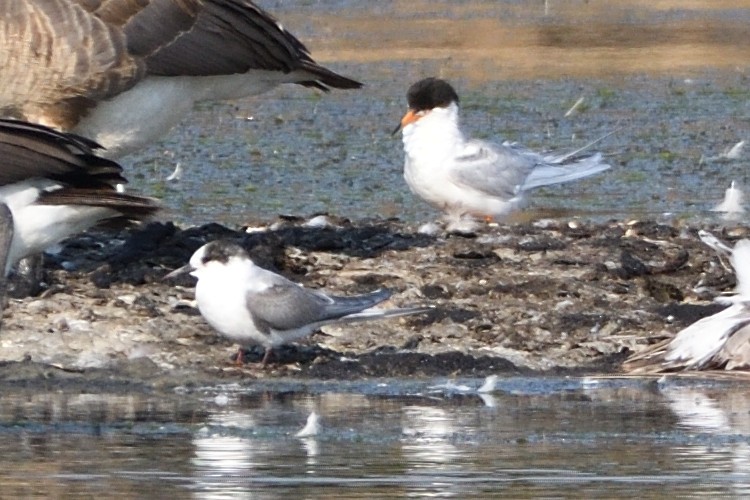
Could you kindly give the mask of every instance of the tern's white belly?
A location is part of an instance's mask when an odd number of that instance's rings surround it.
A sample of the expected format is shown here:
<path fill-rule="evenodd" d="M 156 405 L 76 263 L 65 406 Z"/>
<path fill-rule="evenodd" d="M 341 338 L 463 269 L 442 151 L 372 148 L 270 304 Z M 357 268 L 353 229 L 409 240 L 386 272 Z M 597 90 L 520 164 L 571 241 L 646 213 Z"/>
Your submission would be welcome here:
<path fill-rule="evenodd" d="M 458 216 L 469 215 L 481 217 L 487 216 L 501 217 L 516 209 L 521 205 L 523 200 L 521 194 L 509 199 L 492 196 L 471 187 L 456 183 L 450 176 L 450 168 L 440 164 L 442 160 L 436 159 L 430 168 L 424 161 L 413 161 L 407 156 L 405 162 L 404 177 L 412 192 L 450 216 Z"/>
<path fill-rule="evenodd" d="M 270 346 L 270 340 L 255 328 L 254 322 L 246 305 L 246 293 L 245 286 L 240 276 L 224 276 L 219 273 L 202 276 L 196 287 L 196 299 L 198 303 L 200 312 L 207 322 L 222 335 L 237 343 L 244 344 L 252 343 L 266 346 Z"/>

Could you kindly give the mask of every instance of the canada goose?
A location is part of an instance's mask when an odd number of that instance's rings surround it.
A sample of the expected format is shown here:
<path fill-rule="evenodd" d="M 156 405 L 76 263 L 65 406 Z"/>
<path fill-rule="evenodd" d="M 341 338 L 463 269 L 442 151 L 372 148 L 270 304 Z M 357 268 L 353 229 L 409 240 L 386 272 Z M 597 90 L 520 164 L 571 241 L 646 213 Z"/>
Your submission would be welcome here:
<path fill-rule="evenodd" d="M 0 0 L 0 78 L 0 115 L 46 125 L 61 131 L 73 132 L 92 139 L 105 148 L 107 157 L 122 156 L 152 142 L 178 123 L 198 101 L 233 99 L 262 93 L 282 83 L 294 83 L 326 91 L 330 88 L 355 89 L 362 84 L 316 64 L 305 46 L 270 15 L 247 0 Z"/>
<path fill-rule="evenodd" d="M 122 167 L 114 161 L 97 156 L 94 150 L 100 147 L 92 141 L 72 134 L 58 132 L 45 126 L 19 121 L 1 119 L 0 124 L 0 213 L 0 262 L 5 266 L 0 281 L 20 259 L 40 252 L 63 239 L 107 219 L 120 218 L 131 220 L 144 218 L 159 210 L 158 202 L 149 198 L 116 192 L 115 186 L 126 181 L 122 174 Z"/>

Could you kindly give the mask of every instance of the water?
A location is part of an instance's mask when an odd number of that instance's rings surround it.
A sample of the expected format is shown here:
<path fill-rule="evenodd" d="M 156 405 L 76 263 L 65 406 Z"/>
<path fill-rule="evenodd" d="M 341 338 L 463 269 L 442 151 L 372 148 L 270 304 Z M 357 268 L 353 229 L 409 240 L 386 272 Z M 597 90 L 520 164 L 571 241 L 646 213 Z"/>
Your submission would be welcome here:
<path fill-rule="evenodd" d="M 475 392 L 482 380 L 318 382 L 257 382 L 158 395 L 134 394 L 89 394 L 6 392 L 0 399 L 1 490 L 6 497 L 53 496 L 162 497 L 231 498 L 236 496 L 258 498 L 482 497 L 486 495 L 529 496 L 643 497 L 723 495 L 747 496 L 750 492 L 750 399 L 741 381 L 576 378 L 500 378 L 494 393 L 479 395 Z M 320 414 L 321 430 L 315 437 L 295 438 L 311 410 Z"/>
<path fill-rule="evenodd" d="M 360 2 L 344 1 L 262 2 L 307 43 L 319 61 L 366 83 L 364 90 L 321 94 L 291 85 L 261 96 L 232 103 L 205 104 L 161 144 L 125 160 L 135 188 L 166 200 L 167 217 L 189 225 L 217 221 L 236 226 L 270 219 L 279 214 L 308 215 L 323 211 L 352 218 L 396 216 L 413 223 L 436 219 L 439 214 L 409 192 L 402 177 L 401 138 L 389 135 L 405 110 L 405 92 L 410 84 L 426 75 L 441 75 L 455 84 L 462 98 L 464 126 L 471 135 L 487 139 L 514 140 L 541 150 L 572 150 L 614 129 L 619 131 L 599 145 L 615 168 L 609 172 L 580 182 L 538 190 L 530 196 L 530 211 L 599 219 L 630 217 L 703 220 L 714 217 L 708 210 L 719 202 L 732 179 L 744 187 L 750 183 L 742 162 L 721 160 L 720 155 L 748 135 L 749 118 L 747 73 L 750 2 L 605 1 L 411 1 Z M 164 180 L 179 162 L 186 172 L 177 184 Z M 579 98 L 585 99 L 577 112 L 564 116 Z"/>

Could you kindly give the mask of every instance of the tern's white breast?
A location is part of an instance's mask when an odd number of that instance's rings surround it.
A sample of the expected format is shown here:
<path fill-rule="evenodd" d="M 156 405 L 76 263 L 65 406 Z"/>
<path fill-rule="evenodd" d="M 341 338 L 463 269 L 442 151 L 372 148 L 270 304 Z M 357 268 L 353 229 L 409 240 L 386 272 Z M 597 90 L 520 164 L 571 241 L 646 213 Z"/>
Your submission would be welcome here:
<path fill-rule="evenodd" d="M 268 339 L 256 329 L 247 306 L 246 297 L 247 289 L 252 277 L 251 270 L 246 268 L 239 263 L 230 261 L 230 265 L 217 262 L 210 262 L 196 273 L 199 278 L 196 288 L 196 298 L 200 312 L 209 324 L 224 336 L 235 342 L 242 344 L 253 343 L 268 346 Z"/>

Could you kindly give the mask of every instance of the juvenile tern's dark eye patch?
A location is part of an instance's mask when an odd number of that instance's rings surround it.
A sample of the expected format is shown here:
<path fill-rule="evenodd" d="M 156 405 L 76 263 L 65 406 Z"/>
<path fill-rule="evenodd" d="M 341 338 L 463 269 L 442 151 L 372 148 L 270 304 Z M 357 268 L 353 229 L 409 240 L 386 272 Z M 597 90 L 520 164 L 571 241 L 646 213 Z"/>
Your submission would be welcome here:
<path fill-rule="evenodd" d="M 206 245 L 201 261 L 205 264 L 211 261 L 215 261 L 221 263 L 226 264 L 231 257 L 247 257 L 247 254 L 243 248 L 237 244 L 227 240 L 217 240 Z"/>

